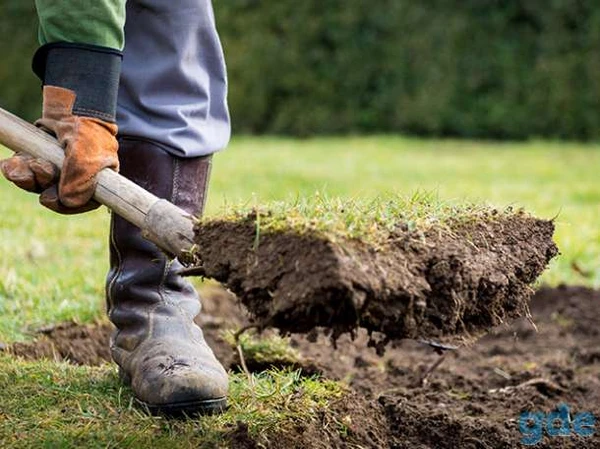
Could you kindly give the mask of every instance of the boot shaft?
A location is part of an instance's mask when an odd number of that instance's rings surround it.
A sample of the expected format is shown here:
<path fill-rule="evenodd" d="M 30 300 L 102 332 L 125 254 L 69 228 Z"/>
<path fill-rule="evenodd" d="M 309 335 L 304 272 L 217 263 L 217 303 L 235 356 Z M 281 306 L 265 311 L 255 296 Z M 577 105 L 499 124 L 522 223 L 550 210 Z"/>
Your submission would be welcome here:
<path fill-rule="evenodd" d="M 106 291 L 108 316 L 118 330 L 115 336 L 116 343 L 128 349 L 135 347 L 148 331 L 149 314 L 151 309 L 153 318 L 157 315 L 185 315 L 185 320 L 193 320 L 200 310 L 200 304 L 196 291 L 190 283 L 176 273 L 183 267 L 177 260 L 171 260 L 153 244 L 142 237 L 140 229 L 112 213 L 110 239 L 110 268 L 107 279 Z M 204 207 L 211 166 L 211 156 L 189 159 L 179 158 L 168 153 L 158 146 L 150 142 L 131 139 L 121 139 L 119 151 L 121 174 L 158 197 L 170 201 L 189 213 L 200 216 Z"/>

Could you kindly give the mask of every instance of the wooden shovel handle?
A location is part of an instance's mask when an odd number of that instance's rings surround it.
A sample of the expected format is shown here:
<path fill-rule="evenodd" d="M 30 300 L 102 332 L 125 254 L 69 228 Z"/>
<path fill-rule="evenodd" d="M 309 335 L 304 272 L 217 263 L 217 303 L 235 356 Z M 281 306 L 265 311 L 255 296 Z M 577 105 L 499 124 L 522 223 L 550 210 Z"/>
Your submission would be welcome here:
<path fill-rule="evenodd" d="M 143 236 L 154 243 L 170 255 L 174 255 L 185 262 L 193 243 L 193 217 L 178 207 L 165 200 L 160 199 L 112 170 L 104 169 L 97 175 L 98 182 L 94 196 L 95 200 L 104 205 L 142 230 Z M 1 108 L 0 109 L 0 143 L 13 151 L 23 152 L 38 158 L 46 160 L 61 168 L 65 154 L 56 139 L 29 123 Z"/>

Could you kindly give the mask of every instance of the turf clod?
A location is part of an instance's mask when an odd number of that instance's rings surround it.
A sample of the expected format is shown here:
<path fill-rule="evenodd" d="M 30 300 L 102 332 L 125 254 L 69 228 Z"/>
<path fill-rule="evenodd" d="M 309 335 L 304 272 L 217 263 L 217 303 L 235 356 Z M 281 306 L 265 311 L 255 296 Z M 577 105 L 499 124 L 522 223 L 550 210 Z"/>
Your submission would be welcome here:
<path fill-rule="evenodd" d="M 464 341 L 477 337 L 495 325 L 528 314 L 528 301 L 532 291 L 531 286 L 557 253 L 553 239 L 554 225 L 552 221 L 537 219 L 521 211 L 498 212 L 490 209 L 473 209 L 442 211 L 437 207 L 420 204 L 421 214 L 408 217 L 397 210 L 392 214 L 382 214 L 383 208 L 368 218 L 352 219 L 345 217 L 342 226 L 330 215 L 333 209 L 348 215 L 348 209 L 337 204 L 327 210 L 329 228 L 311 216 L 302 222 L 295 208 L 285 214 L 256 212 L 200 222 L 196 227 L 197 256 L 201 262 L 201 273 L 223 283 L 239 297 L 260 327 L 276 327 L 285 332 L 308 333 L 316 327 L 330 328 L 334 337 L 360 327 L 383 334 L 383 339 L 417 338 Z"/>

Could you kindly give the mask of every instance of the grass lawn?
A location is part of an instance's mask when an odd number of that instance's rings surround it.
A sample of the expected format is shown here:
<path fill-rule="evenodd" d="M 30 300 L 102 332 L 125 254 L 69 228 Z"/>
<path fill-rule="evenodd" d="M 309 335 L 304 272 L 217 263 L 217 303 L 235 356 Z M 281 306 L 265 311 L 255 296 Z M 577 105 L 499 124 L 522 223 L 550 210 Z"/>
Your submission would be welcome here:
<path fill-rule="evenodd" d="M 24 363 L 6 356 L 0 356 L 0 386 L 3 398 L 0 410 L 0 446 L 4 448 L 137 448 L 179 448 L 218 447 L 224 435 L 234 430 L 238 421 L 247 423 L 249 433 L 254 436 L 268 434 L 292 423 L 309 423 L 328 402 L 342 396 L 343 387 L 333 381 L 301 377 L 298 371 L 267 371 L 253 376 L 253 388 L 242 373 L 230 376 L 230 407 L 225 414 L 192 420 L 172 420 L 148 416 L 134 404 L 130 391 L 121 387 L 115 370 L 107 364 L 101 367 L 80 367 L 43 361 L 32 363 Z"/>
<path fill-rule="evenodd" d="M 427 140 L 387 136 L 361 138 L 325 138 L 300 141 L 276 138 L 237 138 L 228 150 L 215 158 L 208 210 L 209 215 L 219 215 L 231 203 L 257 204 L 275 200 L 292 200 L 320 192 L 331 197 L 368 198 L 389 192 L 410 195 L 417 191 L 436 195 L 444 202 L 459 204 L 466 201 L 487 202 L 499 207 L 520 206 L 541 217 L 556 217 L 557 229 L 556 239 L 562 254 L 543 277 L 542 282 L 553 285 L 561 283 L 600 286 L 600 224 L 599 145 L 544 142 L 506 143 L 448 140 Z M 109 216 L 105 209 L 74 218 L 58 216 L 39 207 L 36 196 L 22 192 L 0 178 L 0 342 L 28 339 L 33 328 L 72 318 L 83 322 L 103 318 L 103 286 L 107 263 L 107 232 Z M 205 430 L 204 424 L 172 424 L 143 416 L 127 405 L 131 398 L 118 389 L 113 367 L 77 368 L 43 362 L 25 363 L 2 357 L 0 361 L 0 386 L 10 400 L 0 404 L 0 441 L 5 448 L 21 438 L 22 447 L 40 447 L 39 441 L 50 441 L 49 447 L 60 447 L 62 435 L 70 436 L 68 441 L 79 441 L 85 446 L 111 447 L 125 441 L 108 439 L 109 433 L 123 428 L 132 435 L 129 447 L 137 447 L 153 436 L 156 441 L 190 441 L 191 435 Z M 327 397 L 335 387 L 319 385 L 315 397 Z M 286 373 L 276 384 L 293 385 L 293 373 Z M 240 381 L 238 397 L 242 397 L 244 381 Z M 0 148 L 0 157 L 9 156 L 9 151 Z M 21 413 L 22 421 L 13 420 L 16 412 Z M 29 432 L 42 431 L 39 438 Z"/>

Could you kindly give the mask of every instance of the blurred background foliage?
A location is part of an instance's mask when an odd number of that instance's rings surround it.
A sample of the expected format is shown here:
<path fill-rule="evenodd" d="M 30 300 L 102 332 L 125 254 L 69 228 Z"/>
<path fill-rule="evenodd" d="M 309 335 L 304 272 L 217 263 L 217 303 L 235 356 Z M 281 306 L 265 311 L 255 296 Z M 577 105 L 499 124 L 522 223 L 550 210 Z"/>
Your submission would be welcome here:
<path fill-rule="evenodd" d="M 276 0 L 230 0 L 213 2 L 228 62 L 230 81 L 230 103 L 236 132 L 296 135 L 397 132 L 424 135 L 511 139 L 542 137 L 586 140 L 600 137 L 600 1 L 587 0 L 380 0 L 371 3 L 363 0 L 306 0 L 299 2 Z M 3 0 L 0 6 L 1 51 L 4 59 L 0 67 L 0 105 L 32 120 L 39 114 L 39 84 L 28 67 L 35 46 L 36 28 L 33 0 Z"/>
<path fill-rule="evenodd" d="M 37 22 L 33 0 L 0 0 L 0 106 L 32 121 L 38 117 L 41 111 L 41 84 L 31 69 L 31 59 L 37 47 Z"/>

